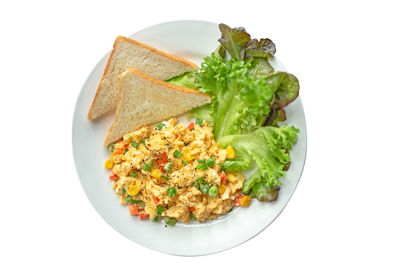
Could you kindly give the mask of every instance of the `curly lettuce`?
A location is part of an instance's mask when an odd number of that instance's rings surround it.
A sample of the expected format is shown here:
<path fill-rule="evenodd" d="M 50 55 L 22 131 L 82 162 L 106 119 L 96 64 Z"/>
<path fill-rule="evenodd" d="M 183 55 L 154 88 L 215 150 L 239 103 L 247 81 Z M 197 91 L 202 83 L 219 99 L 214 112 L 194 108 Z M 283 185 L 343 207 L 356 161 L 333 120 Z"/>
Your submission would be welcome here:
<path fill-rule="evenodd" d="M 287 167 L 290 162 L 290 158 L 289 151 L 297 141 L 297 137 L 299 130 L 292 126 L 277 127 L 269 126 L 259 128 L 250 134 L 240 135 L 233 135 L 225 136 L 219 139 L 219 144 L 223 147 L 230 145 L 236 150 L 236 156 L 234 159 L 225 161 L 222 165 L 225 170 L 235 172 L 248 169 L 253 167 L 253 161 L 258 166 L 258 170 L 251 176 L 245 180 L 242 191 L 246 194 L 252 193 L 261 201 L 267 201 L 272 199 L 273 191 L 279 190 L 279 186 L 281 183 L 280 179 L 285 176 Z"/>

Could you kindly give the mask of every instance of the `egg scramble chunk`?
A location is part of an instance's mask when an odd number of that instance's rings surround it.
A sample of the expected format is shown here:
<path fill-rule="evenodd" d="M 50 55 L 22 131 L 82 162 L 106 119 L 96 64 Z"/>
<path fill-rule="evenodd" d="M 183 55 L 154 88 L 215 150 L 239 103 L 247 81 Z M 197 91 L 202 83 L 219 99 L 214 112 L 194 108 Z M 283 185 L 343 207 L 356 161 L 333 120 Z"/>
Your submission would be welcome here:
<path fill-rule="evenodd" d="M 188 224 L 192 219 L 196 219 L 200 222 L 213 219 L 228 212 L 235 206 L 248 206 L 251 200 L 249 196 L 242 196 L 240 192 L 244 181 L 244 176 L 239 173 L 224 173 L 219 164 L 234 155 L 232 148 L 223 149 L 218 146 L 214 139 L 212 129 L 207 122 L 199 120 L 186 126 L 178 122 L 175 117 L 152 128 L 145 127 L 124 136 L 123 140 L 112 146 L 113 153 L 104 166 L 113 171 L 110 176 L 113 188 L 119 197 L 122 205 L 128 204 L 131 215 L 138 215 L 142 220 L 149 218 L 153 221 L 164 219 L 166 224 L 173 225 L 178 221 Z"/>

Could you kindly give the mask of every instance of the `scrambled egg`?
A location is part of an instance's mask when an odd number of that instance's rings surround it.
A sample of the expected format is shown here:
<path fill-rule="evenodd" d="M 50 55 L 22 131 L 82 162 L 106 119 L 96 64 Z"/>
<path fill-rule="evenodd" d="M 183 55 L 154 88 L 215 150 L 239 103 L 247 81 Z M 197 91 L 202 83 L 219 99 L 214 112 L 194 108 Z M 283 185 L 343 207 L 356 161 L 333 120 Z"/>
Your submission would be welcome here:
<path fill-rule="evenodd" d="M 140 209 L 131 211 L 131 215 L 142 215 L 140 219 L 149 217 L 153 220 L 158 221 L 162 218 L 187 223 L 192 219 L 196 219 L 200 222 L 216 218 L 226 213 L 232 209 L 235 201 L 240 195 L 244 180 L 244 176 L 239 173 L 231 173 L 227 175 L 221 169 L 220 163 L 227 159 L 227 151 L 219 147 L 215 141 L 211 126 L 206 121 L 186 126 L 178 123 L 177 119 L 173 118 L 152 128 L 145 127 L 124 136 L 122 141 L 115 144 L 110 161 L 113 172 L 109 178 L 113 180 L 112 187 L 120 198 L 121 204 L 137 203 Z"/>

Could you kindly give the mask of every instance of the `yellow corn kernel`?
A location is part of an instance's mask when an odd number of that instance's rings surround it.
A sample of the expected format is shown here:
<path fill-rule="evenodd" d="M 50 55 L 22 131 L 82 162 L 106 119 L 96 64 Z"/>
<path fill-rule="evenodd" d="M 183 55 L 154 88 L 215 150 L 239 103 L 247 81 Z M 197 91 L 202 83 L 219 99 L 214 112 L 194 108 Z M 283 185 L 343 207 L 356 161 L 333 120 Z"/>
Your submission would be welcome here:
<path fill-rule="evenodd" d="M 238 180 L 236 176 L 234 174 L 230 173 L 227 175 L 227 180 L 231 183 L 236 183 Z"/>
<path fill-rule="evenodd" d="M 191 154 L 191 150 L 189 149 L 185 149 L 187 150 L 183 151 L 183 155 L 184 157 L 187 161 L 191 161 L 193 160 L 193 156 Z"/>
<path fill-rule="evenodd" d="M 234 148 L 230 145 L 226 148 L 227 154 L 227 158 L 230 159 L 234 159 L 236 155 Z"/>
<path fill-rule="evenodd" d="M 139 185 L 135 184 L 134 184 L 130 186 L 128 190 L 128 194 L 131 196 L 133 196 L 137 195 L 140 191 Z"/>
<path fill-rule="evenodd" d="M 152 169 L 151 172 L 151 176 L 158 179 L 161 177 L 162 171 L 160 169 L 156 168 L 157 169 Z"/>
<path fill-rule="evenodd" d="M 248 207 L 250 205 L 251 201 L 251 197 L 247 195 L 245 196 L 241 199 L 240 206 L 244 207 Z"/>
<path fill-rule="evenodd" d="M 219 188 L 219 194 L 223 194 L 226 190 L 226 185 L 225 184 L 221 184 Z"/>
<path fill-rule="evenodd" d="M 106 169 L 112 169 L 114 165 L 114 164 L 111 158 L 109 158 L 105 161 L 104 165 Z"/>

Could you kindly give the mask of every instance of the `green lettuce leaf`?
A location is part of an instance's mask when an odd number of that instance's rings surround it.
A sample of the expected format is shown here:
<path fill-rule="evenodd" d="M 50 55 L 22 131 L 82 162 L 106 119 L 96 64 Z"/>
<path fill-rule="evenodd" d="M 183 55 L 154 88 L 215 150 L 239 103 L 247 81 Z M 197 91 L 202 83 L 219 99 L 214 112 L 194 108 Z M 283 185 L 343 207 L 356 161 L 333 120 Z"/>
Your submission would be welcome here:
<path fill-rule="evenodd" d="M 223 147 L 230 145 L 235 149 L 236 153 L 235 159 L 225 161 L 222 165 L 228 171 L 235 171 L 248 169 L 252 167 L 254 161 L 259 168 L 253 175 L 246 179 L 243 188 L 243 193 L 248 194 L 252 192 L 261 201 L 265 201 L 273 199 L 273 191 L 279 190 L 277 188 L 281 183 L 280 179 L 286 175 L 286 167 L 290 162 L 290 158 L 289 151 L 297 141 L 299 130 L 292 126 L 276 127 L 269 126 L 262 127 L 249 134 L 225 136 L 219 139 L 219 144 Z"/>

